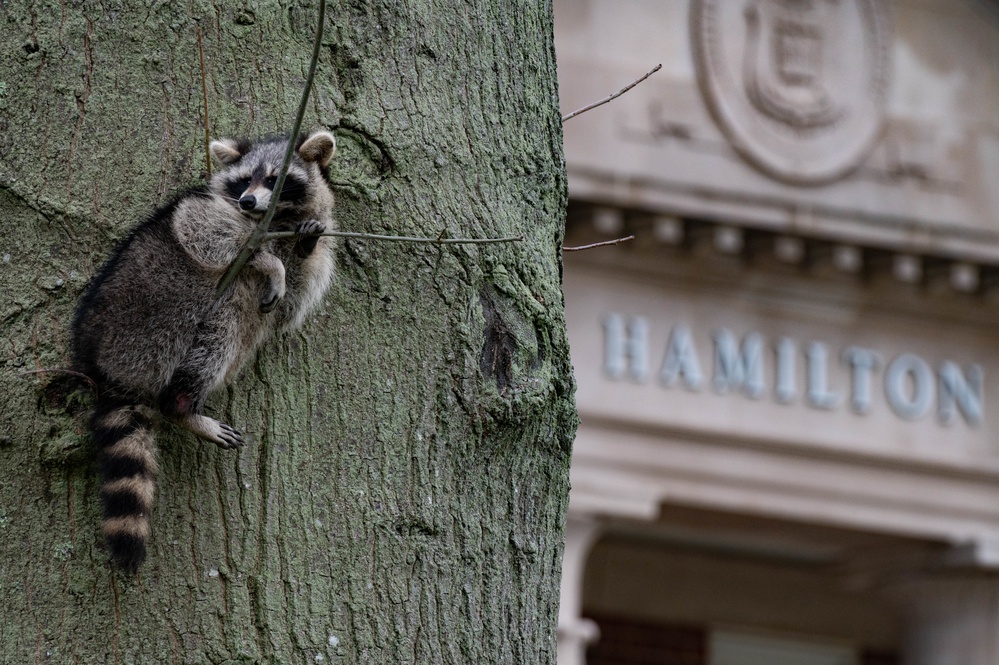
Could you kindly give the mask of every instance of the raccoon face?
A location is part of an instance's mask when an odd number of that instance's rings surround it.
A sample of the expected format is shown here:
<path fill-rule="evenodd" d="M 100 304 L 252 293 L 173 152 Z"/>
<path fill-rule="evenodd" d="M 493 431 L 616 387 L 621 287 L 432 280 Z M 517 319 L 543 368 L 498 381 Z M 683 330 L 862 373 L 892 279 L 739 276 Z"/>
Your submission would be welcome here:
<path fill-rule="evenodd" d="M 212 178 L 211 189 L 224 198 L 243 214 L 255 218 L 262 217 L 269 206 L 287 145 L 286 139 L 278 138 L 255 143 L 229 139 L 211 142 L 210 148 L 213 155 L 224 167 Z M 310 195 L 310 181 L 321 176 L 320 171 L 328 165 L 335 151 L 335 140 L 332 134 L 325 132 L 315 132 L 300 144 L 289 167 L 277 206 L 278 211 L 295 209 L 306 204 Z"/>

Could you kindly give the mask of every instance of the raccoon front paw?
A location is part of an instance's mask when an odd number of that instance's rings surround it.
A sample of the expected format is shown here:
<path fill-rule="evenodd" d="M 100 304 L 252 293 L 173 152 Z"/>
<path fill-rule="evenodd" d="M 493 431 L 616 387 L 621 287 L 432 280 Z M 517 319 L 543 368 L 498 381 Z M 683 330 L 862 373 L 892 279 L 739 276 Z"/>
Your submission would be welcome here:
<path fill-rule="evenodd" d="M 295 247 L 296 254 L 301 258 L 306 258 L 314 251 L 319 239 L 319 234 L 323 233 L 327 230 L 327 226 L 323 221 L 316 219 L 307 219 L 300 222 L 296 231 L 300 235 Z"/>
<path fill-rule="evenodd" d="M 301 221 L 295 231 L 301 236 L 309 236 L 315 234 L 320 234 L 325 232 L 327 228 L 326 223 L 318 219 L 307 219 Z"/>
<path fill-rule="evenodd" d="M 280 299 L 275 292 L 275 294 L 267 296 L 261 299 L 259 307 L 261 313 L 268 313 L 274 310 Z"/>
<path fill-rule="evenodd" d="M 260 313 L 268 313 L 274 310 L 284 295 L 282 291 L 276 284 L 272 284 L 261 299 L 259 305 Z"/>

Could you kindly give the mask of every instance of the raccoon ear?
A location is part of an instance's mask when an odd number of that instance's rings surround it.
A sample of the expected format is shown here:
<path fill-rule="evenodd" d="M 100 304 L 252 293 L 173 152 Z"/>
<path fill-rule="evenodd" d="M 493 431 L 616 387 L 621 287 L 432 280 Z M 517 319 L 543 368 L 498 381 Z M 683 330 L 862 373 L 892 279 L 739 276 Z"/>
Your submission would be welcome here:
<path fill-rule="evenodd" d="M 298 153 L 306 162 L 316 162 L 323 168 L 327 167 L 331 161 L 336 151 L 336 139 L 332 133 L 325 131 L 318 131 L 311 134 L 302 144 L 298 149 Z"/>
<path fill-rule="evenodd" d="M 211 142 L 209 148 L 214 158 L 223 165 L 227 165 L 236 162 L 243 156 L 236 141 L 232 139 L 224 139 L 222 140 L 216 140 Z"/>

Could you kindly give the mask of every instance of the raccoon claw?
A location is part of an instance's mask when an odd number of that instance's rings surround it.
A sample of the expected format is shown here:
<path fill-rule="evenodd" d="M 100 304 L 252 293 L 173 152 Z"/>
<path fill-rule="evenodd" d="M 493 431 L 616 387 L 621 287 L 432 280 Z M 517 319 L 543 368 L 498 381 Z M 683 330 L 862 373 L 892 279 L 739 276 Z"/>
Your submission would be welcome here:
<path fill-rule="evenodd" d="M 296 230 L 299 235 L 295 248 L 296 254 L 299 258 L 306 258 L 313 252 L 319 239 L 318 234 L 324 233 L 327 228 L 326 224 L 320 220 L 316 219 L 308 219 L 302 221 Z"/>
<path fill-rule="evenodd" d="M 326 230 L 326 225 L 323 221 L 316 219 L 309 219 L 301 221 L 296 231 L 301 236 L 307 236 L 324 233 Z"/>
<path fill-rule="evenodd" d="M 223 449 L 230 449 L 242 446 L 244 442 L 243 434 L 235 428 L 227 424 L 206 416 L 194 414 L 173 421 L 204 440 L 210 441 Z"/>
<path fill-rule="evenodd" d="M 215 442 L 221 449 L 231 449 L 244 446 L 243 434 L 238 430 L 225 423 L 219 423 L 220 431 Z"/>

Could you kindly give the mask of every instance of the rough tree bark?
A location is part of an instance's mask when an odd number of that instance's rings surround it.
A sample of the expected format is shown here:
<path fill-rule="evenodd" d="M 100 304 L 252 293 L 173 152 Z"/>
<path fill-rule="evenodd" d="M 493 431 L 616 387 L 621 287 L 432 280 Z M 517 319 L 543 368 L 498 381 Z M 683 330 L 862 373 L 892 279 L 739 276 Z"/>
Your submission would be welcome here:
<path fill-rule="evenodd" d="M 213 136 L 278 134 L 289 127 L 307 67 L 317 3 L 225 0 L 166 3 L 113 0 L 106 2 L 0 2 L 0 594 L 0 663 L 552 663 L 570 443 L 575 428 L 559 272 L 565 194 L 549 2 L 502 0 L 354 0 L 332 4 L 308 125 L 336 130 L 340 151 L 333 169 L 341 228 L 378 233 L 483 237 L 525 234 L 521 244 L 437 247 L 350 240 L 339 243 L 337 280 L 321 312 L 299 333 L 276 340 L 211 407 L 250 434 L 252 443 L 239 451 L 222 451 L 168 425 L 159 432 L 161 468 L 149 560 L 134 580 L 111 572 L 101 540 L 92 447 L 86 433 L 87 389 L 71 392 L 59 375 L 18 373 L 67 366 L 67 328 L 75 300 L 118 237 L 172 191 L 199 180 L 205 167 L 197 27 L 203 34 Z"/>

